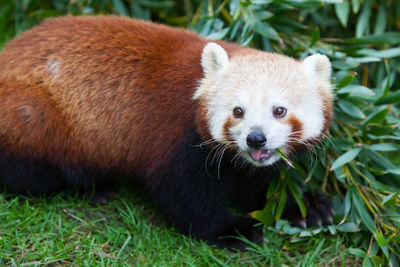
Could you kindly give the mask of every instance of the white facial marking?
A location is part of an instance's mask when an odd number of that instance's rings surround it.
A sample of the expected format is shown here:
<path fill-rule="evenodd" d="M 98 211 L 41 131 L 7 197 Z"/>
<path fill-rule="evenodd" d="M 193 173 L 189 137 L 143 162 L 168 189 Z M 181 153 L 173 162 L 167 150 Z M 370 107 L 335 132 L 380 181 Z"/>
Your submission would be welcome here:
<path fill-rule="evenodd" d="M 323 100 L 327 97 L 331 100 L 332 96 L 329 80 L 330 74 L 330 64 L 328 59 L 321 55 L 313 55 L 301 62 L 284 56 L 247 49 L 242 53 L 234 54 L 229 60 L 226 52 L 218 45 L 210 43 L 203 49 L 202 64 L 205 75 L 194 97 L 204 99 L 207 104 L 209 129 L 213 138 L 224 143 L 230 142 L 226 138 L 227 134 L 232 138 L 243 157 L 250 162 L 257 166 L 266 166 L 275 163 L 280 157 L 274 153 L 263 160 L 253 160 L 250 152 L 255 150 L 264 151 L 264 155 L 270 155 L 269 151 L 281 148 L 285 151 L 289 151 L 290 142 L 296 141 L 300 142 L 320 136 L 325 121 Z M 258 148 L 249 147 L 246 140 L 248 136 L 255 128 L 261 130 L 267 141 L 264 147 Z M 287 109 L 286 115 L 281 118 L 274 117 L 273 110 L 277 107 L 283 107 Z M 244 111 L 244 118 L 235 118 L 232 114 L 234 107 L 241 107 Z M 290 117 L 296 119 L 301 127 L 301 131 L 296 137 Z M 234 121 L 228 130 L 223 128 L 228 119 Z"/>

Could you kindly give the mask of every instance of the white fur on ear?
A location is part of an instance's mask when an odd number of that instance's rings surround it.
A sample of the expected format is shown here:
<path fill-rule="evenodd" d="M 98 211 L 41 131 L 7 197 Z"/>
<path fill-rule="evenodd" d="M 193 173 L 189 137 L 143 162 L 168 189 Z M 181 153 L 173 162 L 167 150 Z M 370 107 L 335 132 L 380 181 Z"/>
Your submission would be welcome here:
<path fill-rule="evenodd" d="M 331 74 L 331 65 L 329 60 L 327 56 L 319 54 L 314 54 L 304 59 L 303 63 L 307 72 L 312 75 L 312 76 L 325 81 L 329 81 Z"/>
<path fill-rule="evenodd" d="M 213 75 L 222 73 L 227 67 L 229 63 L 228 55 L 227 54 L 225 50 L 219 45 L 211 42 L 206 44 L 202 52 L 201 61 L 201 65 L 203 68 L 204 73 L 207 75 Z"/>

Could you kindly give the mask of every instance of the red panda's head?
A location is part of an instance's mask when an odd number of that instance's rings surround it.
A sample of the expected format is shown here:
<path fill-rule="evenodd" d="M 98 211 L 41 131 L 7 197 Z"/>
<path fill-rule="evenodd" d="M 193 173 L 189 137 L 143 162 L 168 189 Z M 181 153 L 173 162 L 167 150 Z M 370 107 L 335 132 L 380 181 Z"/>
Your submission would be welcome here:
<path fill-rule="evenodd" d="M 220 45 L 210 42 L 203 49 L 201 63 L 204 73 L 204 77 L 194 95 L 194 99 L 199 99 L 205 106 L 205 113 L 208 130 L 213 140 L 228 146 L 243 158 L 257 166 L 265 166 L 273 164 L 280 158 L 274 151 L 282 148 L 284 153 L 290 155 L 298 145 L 314 143 L 324 135 L 331 119 L 333 98 L 330 81 L 331 67 L 328 57 L 318 54 L 310 56 L 301 62 L 285 56 L 245 48 L 234 52 L 228 57 L 227 53 Z"/>

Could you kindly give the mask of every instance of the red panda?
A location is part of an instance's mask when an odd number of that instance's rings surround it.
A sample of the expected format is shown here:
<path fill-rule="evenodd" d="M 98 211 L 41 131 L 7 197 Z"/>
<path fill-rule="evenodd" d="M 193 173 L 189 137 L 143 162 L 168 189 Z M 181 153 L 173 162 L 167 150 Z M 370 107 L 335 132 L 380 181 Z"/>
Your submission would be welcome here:
<path fill-rule="evenodd" d="M 269 182 L 279 169 L 275 167 L 280 158 L 274 151 L 280 149 L 290 156 L 305 144 L 320 140 L 327 131 L 332 115 L 332 97 L 330 79 L 330 63 L 327 57 L 317 54 L 300 61 L 281 55 L 264 52 L 221 41 L 211 41 L 189 31 L 138 20 L 111 16 L 92 17 L 64 17 L 48 19 L 9 42 L 0 54 L 0 186 L 9 192 L 39 194 L 57 192 L 66 188 L 89 189 L 94 182 L 98 186 L 114 180 L 118 176 L 141 181 L 167 218 L 183 232 L 225 248 L 243 248 L 243 242 L 231 237 L 239 233 L 255 243 L 262 238 L 261 228 L 253 226 L 255 222 L 248 217 L 234 214 L 229 207 L 248 212 L 263 208 Z M 287 206 L 284 215 L 305 225 L 328 224 L 332 216 L 330 201 L 319 195 L 319 203 L 310 205 L 308 216 L 302 219 L 295 207 Z"/>

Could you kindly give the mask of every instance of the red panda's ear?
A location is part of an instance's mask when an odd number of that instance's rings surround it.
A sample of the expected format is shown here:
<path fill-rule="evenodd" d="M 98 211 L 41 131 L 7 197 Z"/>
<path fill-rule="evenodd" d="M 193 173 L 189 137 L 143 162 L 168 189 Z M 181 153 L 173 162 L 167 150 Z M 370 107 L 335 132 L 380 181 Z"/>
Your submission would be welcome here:
<path fill-rule="evenodd" d="M 215 43 L 211 42 L 206 44 L 202 52 L 201 59 L 201 65 L 203 69 L 205 75 L 210 75 L 214 76 L 219 74 L 223 72 L 226 68 L 228 66 L 229 62 L 228 56 L 225 50 L 219 45 Z"/>
<path fill-rule="evenodd" d="M 305 68 L 305 69 L 311 76 L 324 81 L 329 81 L 331 74 L 331 64 L 327 56 L 319 54 L 314 54 L 305 58 L 302 64 L 304 64 Z"/>

